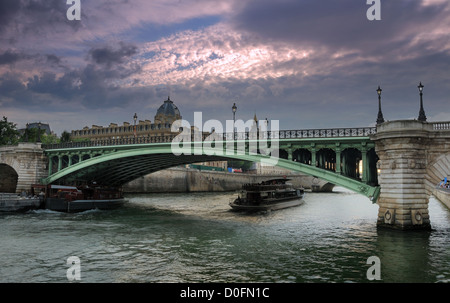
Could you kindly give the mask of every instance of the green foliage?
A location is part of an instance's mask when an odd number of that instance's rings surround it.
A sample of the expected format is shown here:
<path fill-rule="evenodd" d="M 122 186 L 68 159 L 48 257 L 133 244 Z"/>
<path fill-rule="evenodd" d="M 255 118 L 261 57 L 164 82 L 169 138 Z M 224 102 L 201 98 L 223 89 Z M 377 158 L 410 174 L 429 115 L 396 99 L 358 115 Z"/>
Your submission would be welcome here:
<path fill-rule="evenodd" d="M 50 135 L 45 134 L 45 130 L 43 135 L 41 135 L 41 142 L 44 144 L 55 144 L 60 143 L 60 139 L 54 134 L 50 134 Z"/>
<path fill-rule="evenodd" d="M 71 138 L 70 142 L 90 142 L 90 139 L 88 138 Z"/>
<path fill-rule="evenodd" d="M 39 138 L 38 134 L 39 130 L 36 128 L 29 128 L 31 129 L 26 129 L 24 133 L 20 138 L 20 141 L 23 142 L 38 142 L 38 138 Z M 42 143 L 43 141 L 43 139 L 45 131 L 46 130 L 42 129 L 40 131 L 40 137 Z"/>
<path fill-rule="evenodd" d="M 71 141 L 71 136 L 69 132 L 65 131 L 63 131 L 61 135 L 60 142 L 61 143 L 66 143 Z"/>
<path fill-rule="evenodd" d="M 16 128 L 16 124 L 12 123 L 13 122 L 8 122 L 7 117 L 3 116 L 3 118 L 0 122 L 0 145 L 13 145 L 18 143 L 19 133 L 17 129 Z"/>

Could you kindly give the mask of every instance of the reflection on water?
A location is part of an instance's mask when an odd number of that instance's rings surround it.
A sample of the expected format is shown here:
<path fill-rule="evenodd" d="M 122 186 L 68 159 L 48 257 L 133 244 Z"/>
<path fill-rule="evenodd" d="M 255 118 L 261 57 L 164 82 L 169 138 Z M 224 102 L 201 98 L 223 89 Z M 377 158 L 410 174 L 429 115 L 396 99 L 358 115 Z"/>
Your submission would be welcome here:
<path fill-rule="evenodd" d="M 381 278 L 383 282 L 449 282 L 450 276 L 449 238 L 450 232 L 450 212 L 433 198 L 430 202 L 430 216 L 434 232 L 404 232 L 376 228 L 378 207 L 362 196 L 337 188 L 334 193 L 307 193 L 304 204 L 298 207 L 261 214 L 246 214 L 231 212 L 228 203 L 235 193 L 150 194 L 129 196 L 130 202 L 123 208 L 112 211 L 90 211 L 77 214 L 68 214 L 45 211 L 0 216 L 0 253 L 0 282 L 66 282 L 66 261 L 69 256 L 77 256 L 81 259 L 82 282 L 367 282 L 366 273 L 370 266 L 365 263 L 370 256 L 378 256 L 381 261 Z"/>

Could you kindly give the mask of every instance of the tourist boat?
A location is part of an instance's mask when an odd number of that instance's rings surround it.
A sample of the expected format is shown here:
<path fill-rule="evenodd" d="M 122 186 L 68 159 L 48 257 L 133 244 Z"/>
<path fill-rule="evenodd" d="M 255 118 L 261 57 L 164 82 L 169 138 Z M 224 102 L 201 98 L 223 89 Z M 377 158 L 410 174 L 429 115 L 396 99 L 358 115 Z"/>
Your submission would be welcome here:
<path fill-rule="evenodd" d="M 77 212 L 95 209 L 108 210 L 119 208 L 127 201 L 123 196 L 123 192 L 119 189 L 101 186 L 93 184 L 92 185 L 79 187 L 59 185 L 32 185 L 32 191 L 35 195 L 44 196 L 42 208 L 55 211 L 68 212 Z"/>
<path fill-rule="evenodd" d="M 290 179 L 272 179 L 260 183 L 244 184 L 237 198 L 230 202 L 230 205 L 233 210 L 244 211 L 268 211 L 281 209 L 300 205 L 303 203 L 304 189 L 302 188 L 295 188 L 290 184 L 286 182 Z"/>

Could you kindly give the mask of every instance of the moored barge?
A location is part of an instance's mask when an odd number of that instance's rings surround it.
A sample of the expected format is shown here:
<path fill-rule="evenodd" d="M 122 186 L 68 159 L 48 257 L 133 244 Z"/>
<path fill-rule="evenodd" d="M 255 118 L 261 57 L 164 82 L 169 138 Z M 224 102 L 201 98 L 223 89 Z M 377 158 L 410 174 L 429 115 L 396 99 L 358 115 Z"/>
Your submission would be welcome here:
<path fill-rule="evenodd" d="M 42 208 L 50 210 L 64 212 L 78 212 L 95 209 L 106 210 L 116 209 L 120 207 L 128 201 L 123 196 L 123 192 L 119 189 L 95 185 L 78 187 L 73 186 L 55 185 L 32 185 L 32 191 L 37 195 L 44 196 Z"/>
<path fill-rule="evenodd" d="M 268 211 L 282 209 L 297 206 L 303 204 L 304 190 L 303 188 L 295 188 L 290 184 L 286 182 L 290 179 L 272 179 L 260 183 L 244 184 L 237 198 L 230 202 L 230 205 L 233 210 L 250 212 L 259 211 Z"/>

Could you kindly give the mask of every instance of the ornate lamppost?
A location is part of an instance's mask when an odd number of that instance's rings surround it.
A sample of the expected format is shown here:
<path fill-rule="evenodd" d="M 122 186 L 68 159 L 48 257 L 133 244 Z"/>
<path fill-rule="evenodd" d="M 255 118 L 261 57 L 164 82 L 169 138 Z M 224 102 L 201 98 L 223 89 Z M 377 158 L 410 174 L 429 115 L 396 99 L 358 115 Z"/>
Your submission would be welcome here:
<path fill-rule="evenodd" d="M 382 90 L 379 85 L 377 91 L 376 89 L 378 96 L 379 109 L 378 113 L 377 122 L 376 120 L 377 125 L 382 123 L 386 121 L 384 120 L 381 108 L 381 94 Z"/>
<path fill-rule="evenodd" d="M 29 123 L 27 123 L 26 126 L 25 131 L 24 142 L 28 142 L 29 141 L 28 134 Z"/>
<path fill-rule="evenodd" d="M 134 117 L 134 138 L 138 137 L 137 136 L 136 123 L 137 119 L 137 115 L 135 112 L 133 119 Z"/>
<path fill-rule="evenodd" d="M 236 115 L 237 107 L 235 103 L 234 103 L 232 107 L 233 117 L 233 139 L 237 139 L 235 137 L 235 113 Z"/>
<path fill-rule="evenodd" d="M 425 113 L 423 106 L 423 97 L 422 99 L 423 93 L 423 89 L 424 87 L 420 81 L 418 87 L 420 94 L 420 108 L 418 120 L 422 122 L 426 122 L 427 119 Z"/>
<path fill-rule="evenodd" d="M 39 122 L 38 125 L 38 134 L 37 141 L 35 142 L 41 143 L 41 138 L 40 134 L 41 130 L 41 122 Z"/>

